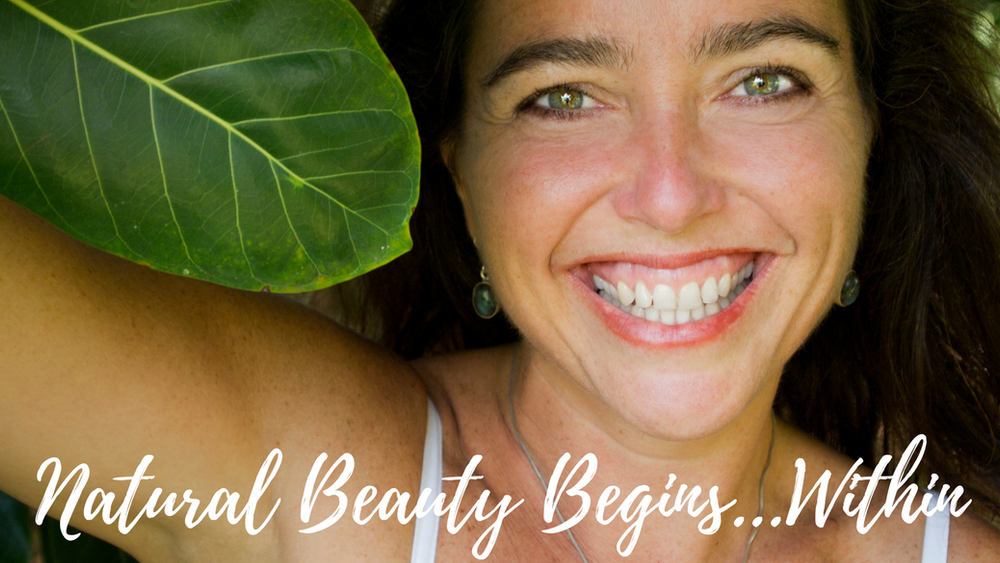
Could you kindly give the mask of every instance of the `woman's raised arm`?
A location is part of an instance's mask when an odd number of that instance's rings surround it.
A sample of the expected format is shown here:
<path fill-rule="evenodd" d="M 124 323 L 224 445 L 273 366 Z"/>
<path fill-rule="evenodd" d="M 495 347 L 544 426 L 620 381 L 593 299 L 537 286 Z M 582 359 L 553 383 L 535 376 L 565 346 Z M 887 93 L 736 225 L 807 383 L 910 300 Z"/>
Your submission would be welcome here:
<path fill-rule="evenodd" d="M 368 485 L 417 488 L 426 396 L 407 365 L 320 316 L 279 297 L 242 292 L 150 270 L 83 245 L 0 196 L 0 294 L 0 392 L 5 431 L 0 434 L 0 489 L 37 508 L 54 469 L 51 465 L 36 479 L 40 466 L 53 456 L 61 460 L 61 480 L 82 462 L 91 470 L 72 520 L 74 526 L 118 544 L 140 557 L 208 555 L 207 544 L 232 558 L 245 549 L 277 557 L 278 533 L 308 526 L 299 521 L 298 504 L 309 469 L 318 454 L 325 451 L 332 459 L 350 451 L 358 461 L 352 488 Z M 84 500 L 94 488 L 116 492 L 115 511 L 130 482 L 113 478 L 132 476 L 145 455 L 155 456 L 135 497 L 130 519 L 135 517 L 155 487 L 202 500 L 198 514 L 221 486 L 247 499 L 258 470 L 273 447 L 283 450 L 283 463 L 259 503 L 255 524 L 259 526 L 279 497 L 283 499 L 272 523 L 251 542 L 243 525 L 207 521 L 182 534 L 186 509 L 174 517 L 158 517 L 152 527 L 145 518 L 126 536 L 100 518 L 84 519 Z M 48 515 L 58 518 L 73 485 L 69 483 L 57 498 Z M 370 533 L 395 533 L 392 527 L 368 526 Z M 328 530 L 323 541 L 336 541 L 338 533 Z M 315 513 L 329 506 L 321 498 Z"/>

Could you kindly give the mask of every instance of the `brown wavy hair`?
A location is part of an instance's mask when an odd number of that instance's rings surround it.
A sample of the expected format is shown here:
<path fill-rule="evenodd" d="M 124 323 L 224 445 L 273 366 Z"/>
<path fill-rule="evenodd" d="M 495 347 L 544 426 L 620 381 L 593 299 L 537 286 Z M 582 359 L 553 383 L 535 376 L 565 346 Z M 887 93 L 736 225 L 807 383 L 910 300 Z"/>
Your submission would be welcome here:
<path fill-rule="evenodd" d="M 854 268 L 862 280 L 862 295 L 852 307 L 833 309 L 786 366 L 774 407 L 781 417 L 851 457 L 872 461 L 884 453 L 898 454 L 915 434 L 927 434 L 928 446 L 923 467 L 940 475 L 944 482 L 964 485 L 982 511 L 995 515 L 1000 504 L 1000 220 L 1000 122 L 995 94 L 997 61 L 995 29 L 966 4 L 952 0 L 846 0 L 857 82 L 876 133 L 868 166 L 864 232 Z M 484 321 L 474 315 L 469 298 L 481 264 L 466 230 L 461 207 L 437 147 L 461 125 L 464 60 L 475 7 L 475 0 L 398 0 L 382 10 L 375 27 L 383 47 L 407 87 L 422 136 L 423 161 L 420 202 L 410 224 L 415 250 L 389 265 L 338 289 L 341 319 L 408 359 L 435 352 L 496 345 L 517 340 L 516 330 L 502 318 Z"/>

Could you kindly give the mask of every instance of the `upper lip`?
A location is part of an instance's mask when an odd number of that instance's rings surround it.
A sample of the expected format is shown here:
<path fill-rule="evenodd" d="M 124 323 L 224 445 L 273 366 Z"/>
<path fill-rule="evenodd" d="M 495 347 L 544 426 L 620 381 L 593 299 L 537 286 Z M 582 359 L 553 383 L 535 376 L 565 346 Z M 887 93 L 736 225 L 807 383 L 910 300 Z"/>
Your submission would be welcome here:
<path fill-rule="evenodd" d="M 607 262 L 618 262 L 635 264 L 657 269 L 674 270 L 694 265 L 716 257 L 744 253 L 760 255 L 768 252 L 760 249 L 746 248 L 728 248 L 724 249 L 713 249 L 681 254 L 660 255 L 656 254 L 640 254 L 629 252 L 620 252 L 588 256 L 585 260 L 579 260 L 574 267 L 585 266 L 592 263 Z"/>

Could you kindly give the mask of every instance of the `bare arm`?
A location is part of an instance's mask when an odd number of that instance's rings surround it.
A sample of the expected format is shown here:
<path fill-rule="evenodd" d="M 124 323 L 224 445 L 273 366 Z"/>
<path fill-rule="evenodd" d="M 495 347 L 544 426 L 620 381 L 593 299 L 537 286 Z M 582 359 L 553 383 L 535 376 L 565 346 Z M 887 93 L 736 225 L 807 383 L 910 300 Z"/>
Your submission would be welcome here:
<path fill-rule="evenodd" d="M 189 488 L 206 501 L 221 486 L 247 494 L 260 464 L 272 448 L 281 447 L 287 459 L 261 506 L 270 506 L 278 496 L 285 497 L 278 518 L 286 523 L 295 516 L 305 472 L 321 450 L 335 457 L 346 450 L 367 463 L 356 480 L 403 486 L 418 479 L 425 399 L 422 388 L 405 364 L 321 317 L 276 297 L 240 292 L 149 270 L 82 245 L 0 196 L 0 310 L 0 408 L 5 428 L 0 434 L 0 488 L 36 507 L 45 488 L 34 476 L 43 461 L 56 455 L 62 462 L 64 475 L 80 462 L 91 466 L 90 482 L 84 494 L 96 486 L 122 494 L 127 484 L 111 478 L 131 475 L 145 453 L 157 456 L 150 472 L 157 476 L 135 502 L 144 502 L 153 485 L 178 494 Z M 126 537 L 96 521 L 82 520 L 79 507 L 73 525 L 124 546 L 136 555 L 184 557 L 189 544 L 212 545 L 233 557 L 232 546 L 246 543 L 243 528 L 211 522 L 186 531 L 181 516 L 142 523 Z M 286 524 L 277 523 L 250 544 L 257 554 L 275 553 Z"/>

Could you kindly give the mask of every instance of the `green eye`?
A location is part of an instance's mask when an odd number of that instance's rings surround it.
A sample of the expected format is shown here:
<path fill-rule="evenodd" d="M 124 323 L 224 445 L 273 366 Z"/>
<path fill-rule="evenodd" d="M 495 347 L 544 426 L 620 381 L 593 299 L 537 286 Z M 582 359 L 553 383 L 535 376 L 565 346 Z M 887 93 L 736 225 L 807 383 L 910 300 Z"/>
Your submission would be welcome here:
<path fill-rule="evenodd" d="M 575 90 L 565 89 L 550 92 L 547 97 L 548 107 L 555 109 L 578 109 L 583 106 L 584 96 L 581 92 Z"/>
<path fill-rule="evenodd" d="M 787 78 L 775 73 L 759 73 L 751 76 L 742 82 L 742 86 L 748 96 L 761 96 L 775 93 L 786 88 L 790 83 Z"/>

